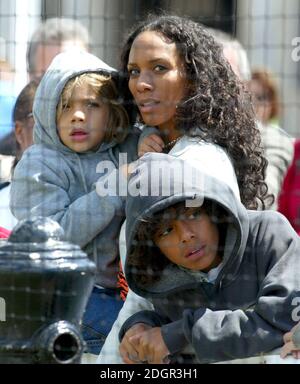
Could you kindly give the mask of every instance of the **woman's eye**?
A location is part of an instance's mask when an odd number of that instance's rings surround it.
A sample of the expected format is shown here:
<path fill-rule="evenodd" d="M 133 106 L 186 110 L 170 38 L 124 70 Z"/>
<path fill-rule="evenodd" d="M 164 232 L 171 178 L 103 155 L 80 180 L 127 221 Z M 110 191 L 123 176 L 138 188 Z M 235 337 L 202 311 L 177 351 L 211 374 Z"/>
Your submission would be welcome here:
<path fill-rule="evenodd" d="M 154 71 L 157 72 L 162 72 L 168 69 L 164 66 L 162 65 L 157 65 L 154 67 Z"/>
<path fill-rule="evenodd" d="M 137 76 L 139 73 L 138 69 L 136 69 L 132 68 L 134 69 L 129 69 L 128 72 L 131 78 L 132 77 Z"/>

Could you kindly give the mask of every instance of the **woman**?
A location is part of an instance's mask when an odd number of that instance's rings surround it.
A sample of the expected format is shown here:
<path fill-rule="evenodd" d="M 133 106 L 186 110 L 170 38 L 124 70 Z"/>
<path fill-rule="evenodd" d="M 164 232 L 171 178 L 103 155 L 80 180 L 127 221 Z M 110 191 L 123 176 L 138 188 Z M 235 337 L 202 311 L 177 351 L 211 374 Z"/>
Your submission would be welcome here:
<path fill-rule="evenodd" d="M 222 49 L 205 29 L 191 20 L 174 16 L 150 17 L 133 31 L 126 40 L 122 55 L 122 69 L 126 79 L 124 99 L 133 117 L 137 115 L 144 124 L 157 127 L 158 131 L 148 137 L 140 145 L 138 153 L 142 154 L 147 151 L 163 151 L 188 159 L 197 156 L 198 141 L 203 140 L 217 144 L 225 149 L 232 159 L 240 190 L 241 200 L 246 207 L 255 209 L 260 199 L 263 205 L 267 194 L 267 188 L 263 176 L 266 164 L 260 145 L 260 135 L 257 129 L 248 95 L 223 56 Z M 116 349 L 117 337 L 119 328 L 128 317 L 142 308 L 149 308 L 152 304 L 130 292 L 112 331 L 98 360 L 99 363 L 121 362 Z M 142 137 L 149 135 L 147 127 Z M 123 243 L 121 239 L 121 254 Z"/>
<path fill-rule="evenodd" d="M 260 145 L 260 134 L 256 126 L 253 111 L 249 102 L 250 97 L 242 84 L 237 78 L 228 63 L 224 58 L 222 48 L 202 26 L 188 19 L 174 16 L 156 16 L 148 19 L 132 32 L 125 43 L 121 58 L 123 71 L 128 81 L 128 88 L 124 99 L 140 116 L 145 124 L 158 127 L 164 142 L 157 140 L 159 146 L 167 145 L 183 135 L 194 136 L 213 142 L 225 148 L 233 161 L 240 189 L 242 201 L 247 208 L 257 208 L 257 198 L 263 201 L 267 194 L 263 176 L 265 164 Z M 154 150 L 160 150 L 153 143 Z"/>
<path fill-rule="evenodd" d="M 278 198 L 283 184 L 284 178 L 293 159 L 294 148 L 292 138 L 279 126 L 280 108 L 278 89 L 274 80 L 272 73 L 264 69 L 260 70 L 257 69 L 252 72 L 251 79 L 248 84 L 248 88 L 252 96 L 253 103 L 259 127 L 261 131 L 264 154 L 268 161 L 268 165 L 266 173 L 266 182 L 268 186 L 269 192 L 273 194 L 275 198 L 274 203 L 267 208 L 277 210 Z"/>

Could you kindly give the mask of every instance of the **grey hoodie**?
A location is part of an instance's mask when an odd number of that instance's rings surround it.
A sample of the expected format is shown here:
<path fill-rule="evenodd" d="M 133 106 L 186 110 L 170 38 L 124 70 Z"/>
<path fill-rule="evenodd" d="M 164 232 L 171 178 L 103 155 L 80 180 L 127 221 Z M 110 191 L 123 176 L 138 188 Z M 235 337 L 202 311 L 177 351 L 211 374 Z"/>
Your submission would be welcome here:
<path fill-rule="evenodd" d="M 35 216 L 47 216 L 55 220 L 64 228 L 67 240 L 81 246 L 96 263 L 98 271 L 96 278 L 96 283 L 105 287 L 116 287 L 118 264 L 118 237 L 121 224 L 124 218 L 124 204 L 120 197 L 116 196 L 108 190 L 108 196 L 100 197 L 96 191 L 96 183 L 102 174 L 96 172 L 97 165 L 107 160 L 112 166 L 111 172 L 116 172 L 119 165 L 119 153 L 126 153 L 128 162 L 135 160 L 138 137 L 138 132 L 133 132 L 129 134 L 123 143 L 117 145 L 115 142 L 103 143 L 96 152 L 76 153 L 64 145 L 60 140 L 57 132 L 56 119 L 56 110 L 60 96 L 67 82 L 72 78 L 82 73 L 93 72 L 116 75 L 115 70 L 107 65 L 95 56 L 85 52 L 74 50 L 57 55 L 53 61 L 42 79 L 37 91 L 34 103 L 33 110 L 35 120 L 34 135 L 35 145 L 26 150 L 14 173 L 11 192 L 11 210 L 19 220 Z"/>
<path fill-rule="evenodd" d="M 231 187 L 216 175 L 223 173 L 219 169 L 220 163 L 216 157 L 215 166 L 216 172 L 211 168 L 207 173 L 204 167 L 193 168 L 194 179 L 187 180 L 191 173 L 185 173 L 185 183 L 187 187 L 181 194 L 170 191 L 169 195 L 128 197 L 126 212 L 127 221 L 126 232 L 128 255 L 133 247 L 140 221 L 180 201 L 208 199 L 220 204 L 227 212 L 230 219 L 226 229 L 225 247 L 221 269 L 213 283 L 197 278 L 197 274 L 190 273 L 173 264 L 167 265 L 161 274 L 161 279 L 150 285 L 144 285 L 132 272 L 133 268 L 127 256 L 125 267 L 126 278 L 131 289 L 137 294 L 148 299 L 154 304 L 155 311 L 143 311 L 134 315 L 125 322 L 120 333 L 120 339 L 132 325 L 139 322 L 162 327 L 162 336 L 171 354 L 175 356 L 183 352 L 186 347 L 190 348 L 197 358 L 193 361 L 202 363 L 221 361 L 247 357 L 270 351 L 282 344 L 283 333 L 291 329 L 297 320 L 297 297 L 300 297 L 300 260 L 299 255 L 300 247 L 299 238 L 286 219 L 277 212 L 268 211 L 260 212 L 246 210 L 234 192 L 235 186 Z M 167 155 L 151 154 L 143 158 L 136 172 L 134 183 L 138 182 L 140 186 L 148 184 L 149 168 L 153 162 L 159 160 L 165 172 L 172 168 L 184 169 L 183 160 Z M 202 179 L 202 183 L 195 183 L 197 172 Z M 164 177 L 160 176 L 158 183 L 162 185 Z"/>

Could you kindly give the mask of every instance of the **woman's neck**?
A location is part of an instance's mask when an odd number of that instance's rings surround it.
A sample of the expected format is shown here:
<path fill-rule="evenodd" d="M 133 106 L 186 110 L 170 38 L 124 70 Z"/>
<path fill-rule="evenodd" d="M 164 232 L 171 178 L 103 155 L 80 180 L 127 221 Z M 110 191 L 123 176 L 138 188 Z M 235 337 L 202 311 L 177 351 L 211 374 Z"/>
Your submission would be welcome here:
<path fill-rule="evenodd" d="M 166 126 L 160 126 L 158 127 L 161 133 L 162 133 L 162 137 L 165 143 L 166 144 L 167 144 L 177 139 L 182 136 L 182 133 L 175 128 L 175 126 L 171 125 L 173 126 L 164 127 Z"/>

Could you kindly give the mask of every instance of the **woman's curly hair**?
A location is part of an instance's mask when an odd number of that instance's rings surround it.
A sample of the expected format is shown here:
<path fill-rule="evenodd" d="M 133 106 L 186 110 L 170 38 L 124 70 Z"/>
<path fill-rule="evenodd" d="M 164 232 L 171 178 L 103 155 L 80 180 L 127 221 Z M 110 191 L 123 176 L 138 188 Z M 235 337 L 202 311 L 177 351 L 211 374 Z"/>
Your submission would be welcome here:
<path fill-rule="evenodd" d="M 130 33 L 125 42 L 121 56 L 121 69 L 126 81 L 123 87 L 124 102 L 132 119 L 137 115 L 137 108 L 128 87 L 129 74 L 127 68 L 128 60 L 132 44 L 137 36 L 144 31 L 156 31 L 168 40 L 175 43 L 179 54 L 183 61 L 188 81 L 188 93 L 177 107 L 175 116 L 177 129 L 189 136 L 195 136 L 219 145 L 224 148 L 232 159 L 238 181 L 242 202 L 247 208 L 257 209 L 259 199 L 263 209 L 265 205 L 264 200 L 272 198 L 264 181 L 265 169 L 267 165 L 267 161 L 263 155 L 260 132 L 256 124 L 250 96 L 245 87 L 237 77 L 224 57 L 222 48 L 209 33 L 199 24 L 187 18 L 165 15 L 161 16 L 151 15 Z"/>

